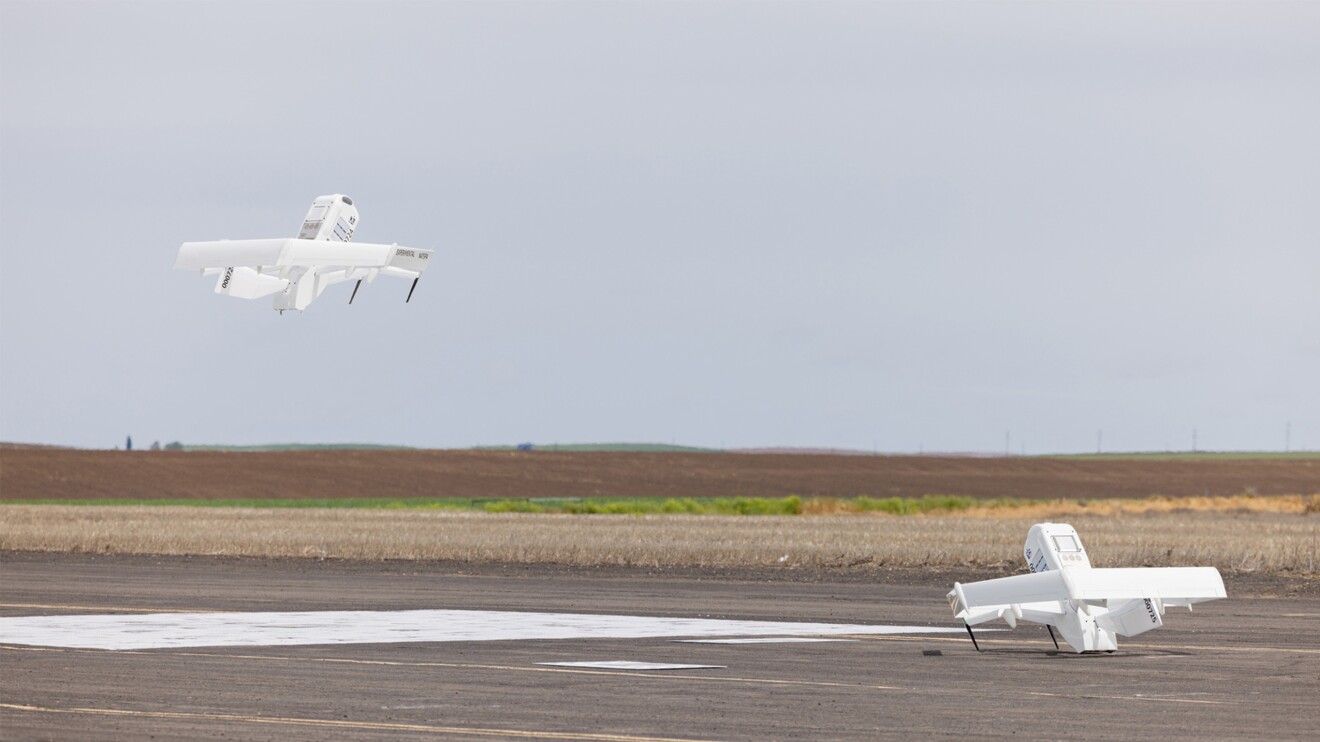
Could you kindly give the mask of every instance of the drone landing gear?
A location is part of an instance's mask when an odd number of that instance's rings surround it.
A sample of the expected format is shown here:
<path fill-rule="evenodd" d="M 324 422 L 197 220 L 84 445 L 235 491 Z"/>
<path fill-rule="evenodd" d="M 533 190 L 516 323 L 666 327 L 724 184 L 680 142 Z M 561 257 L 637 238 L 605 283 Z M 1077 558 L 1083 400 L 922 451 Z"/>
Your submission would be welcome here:
<path fill-rule="evenodd" d="M 964 625 L 975 648 L 977 652 L 980 652 L 979 645 L 976 640 L 973 632 L 969 624 L 968 625 L 965 621 Z"/>

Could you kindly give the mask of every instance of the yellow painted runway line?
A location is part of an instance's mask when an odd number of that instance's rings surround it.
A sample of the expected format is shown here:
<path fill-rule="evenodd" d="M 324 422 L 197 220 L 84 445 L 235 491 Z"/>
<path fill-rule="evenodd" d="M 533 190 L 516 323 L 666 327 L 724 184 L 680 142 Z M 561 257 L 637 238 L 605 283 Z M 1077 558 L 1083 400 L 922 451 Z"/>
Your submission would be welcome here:
<path fill-rule="evenodd" d="M 475 736 L 569 740 L 586 740 L 592 742 L 695 742 L 691 739 L 582 732 L 563 732 L 435 725 L 290 717 L 255 716 L 236 714 L 147 711 L 126 709 L 73 707 L 69 708 L 57 708 L 0 703 L 0 709 L 33 713 L 94 715 L 198 721 L 223 721 L 228 722 L 312 726 L 338 730 L 378 730 L 424 732 L 436 734 L 463 734 Z"/>
<path fill-rule="evenodd" d="M 1128 643 L 1122 643 L 1116 655 L 1120 656 L 1125 649 L 1194 651 L 1220 651 L 1243 652 L 1281 653 L 1320 655 L 1320 649 L 1283 647 L 1254 647 L 1211 645 L 1163 645 Z M 852 635 L 845 637 L 865 641 L 921 642 L 936 641 L 960 643 L 970 645 L 968 638 L 942 637 L 910 637 L 886 635 Z M 983 639 L 978 632 L 977 640 L 980 645 L 992 644 L 1021 646 L 1035 641 L 1027 638 L 1011 639 Z M 1059 649 L 1064 653 L 1070 653 L 1069 650 Z M 1053 652 L 1052 645 L 1046 644 Z M 1060 646 L 1066 646 L 1061 641 Z"/>
<path fill-rule="evenodd" d="M 899 686 L 764 678 L 753 678 L 707 675 L 695 675 L 590 669 L 463 663 L 379 660 L 366 660 L 346 658 L 306 657 L 274 655 L 239 655 L 215 653 L 137 651 L 132 652 L 152 655 L 167 654 L 179 656 L 233 659 L 265 660 L 377 666 L 424 667 L 439 667 L 455 669 L 495 670 L 534 673 L 554 673 L 653 678 L 671 680 L 693 680 L 715 682 L 730 682 L 754 684 L 849 688 L 873 690 L 905 690 Z"/>
<path fill-rule="evenodd" d="M 151 608 L 112 606 L 95 606 L 64 604 L 11 603 L 0 603 L 0 608 L 91 611 L 95 612 L 146 613 L 150 614 L 159 613 L 201 614 L 216 613 L 226 613 L 231 611 L 191 609 Z"/>
<path fill-rule="evenodd" d="M 1320 655 L 1320 649 L 1273 647 L 1254 647 L 1207 645 L 1162 645 L 1140 644 L 1125 644 L 1120 646 L 1119 653 L 1124 648 L 1144 649 L 1149 650 L 1172 649 L 1183 651 L 1216 651 L 1239 652 L 1286 653 L 1295 654 Z"/>
<path fill-rule="evenodd" d="M 1027 691 L 1025 695 L 1042 696 L 1075 700 L 1114 700 L 1127 701 L 1131 700 L 1172 703 L 1218 705 L 1238 705 L 1237 701 L 1224 701 L 1166 698 L 1139 695 L 1121 696 L 1105 696 L 1089 694 L 1079 694 L 1075 695 L 1056 693 Z"/>
<path fill-rule="evenodd" d="M 173 656 L 220 659 L 272 661 L 279 662 L 411 667 L 432 667 L 458 669 L 493 670 L 533 673 L 555 673 L 649 678 L 669 680 L 689 680 L 771 685 L 847 688 L 869 690 L 909 690 L 903 687 L 886 685 L 764 678 L 757 678 L 626 671 L 466 663 L 353 659 L 347 658 L 291 656 L 283 655 L 260 655 L 148 650 L 108 650 L 0 645 L 0 651 L 67 652 L 92 652 L 116 655 Z"/>

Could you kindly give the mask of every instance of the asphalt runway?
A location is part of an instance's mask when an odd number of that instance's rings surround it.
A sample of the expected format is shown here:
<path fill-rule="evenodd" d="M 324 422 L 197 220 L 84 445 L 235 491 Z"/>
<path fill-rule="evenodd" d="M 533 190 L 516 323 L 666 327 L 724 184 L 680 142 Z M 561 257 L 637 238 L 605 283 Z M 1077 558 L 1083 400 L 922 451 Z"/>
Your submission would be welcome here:
<path fill-rule="evenodd" d="M 123 650 L 0 645 L 0 737 L 7 739 L 277 739 L 376 738 L 658 740 L 866 739 L 961 738 L 1096 739 L 1315 738 L 1320 712 L 1320 598 L 1252 596 L 1251 584 L 1228 579 L 1229 600 L 1167 612 L 1165 628 L 1121 643 L 1114 655 L 1056 653 L 1043 626 L 977 633 L 984 651 L 976 653 L 965 634 L 835 636 L 849 641 L 774 643 L 686 643 L 667 636 L 396 643 L 197 647 Z M 587 572 L 553 568 L 461 568 L 445 565 L 13 554 L 0 554 L 0 617 L 211 612 L 446 610 L 951 627 L 944 580 L 910 575 L 877 582 L 852 579 L 766 580 L 757 575 L 653 575 L 627 570 Z M 539 663 L 604 661 L 720 666 L 677 670 L 635 670 L 553 666 Z"/>

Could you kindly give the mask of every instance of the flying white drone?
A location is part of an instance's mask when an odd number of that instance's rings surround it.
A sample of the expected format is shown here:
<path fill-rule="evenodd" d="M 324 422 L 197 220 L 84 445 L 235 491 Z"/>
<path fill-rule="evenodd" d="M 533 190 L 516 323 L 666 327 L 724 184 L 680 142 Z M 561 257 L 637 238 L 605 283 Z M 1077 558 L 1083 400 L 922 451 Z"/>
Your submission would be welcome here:
<path fill-rule="evenodd" d="M 216 293 L 247 299 L 276 295 L 272 306 L 281 313 L 286 309 L 303 310 L 331 284 L 357 279 L 357 283 L 349 300 L 351 304 L 364 279 L 371 284 L 379 274 L 414 279 L 405 302 L 410 299 L 433 251 L 389 245 L 349 242 L 358 224 L 358 213 L 351 199 L 339 193 L 315 198 L 297 238 L 230 240 L 182 243 L 174 265 L 175 269 L 198 270 L 204 275 L 219 275 L 215 289 Z"/>
<path fill-rule="evenodd" d="M 1001 618 L 1014 628 L 1021 619 L 1057 628 L 1076 653 L 1117 650 L 1117 635 L 1131 637 L 1162 626 L 1162 617 L 1167 606 L 1186 606 L 1190 611 L 1193 604 L 1226 597 L 1223 580 L 1215 567 L 1145 568 L 1092 568 L 1075 529 L 1068 524 L 1044 523 L 1030 527 L 1023 554 L 1032 573 L 966 584 L 956 583 L 948 596 L 955 618 L 962 619 L 976 646 L 972 625 Z"/>

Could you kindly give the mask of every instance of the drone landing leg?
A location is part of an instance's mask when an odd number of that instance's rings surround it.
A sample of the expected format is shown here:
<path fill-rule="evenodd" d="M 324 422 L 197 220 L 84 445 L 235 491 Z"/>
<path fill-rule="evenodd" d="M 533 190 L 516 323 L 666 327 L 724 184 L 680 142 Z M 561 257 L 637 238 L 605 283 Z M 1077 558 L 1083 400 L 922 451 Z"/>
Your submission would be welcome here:
<path fill-rule="evenodd" d="M 1059 648 L 1057 641 L 1050 625 L 1046 624 L 1048 630 L 1055 647 L 1057 651 Z"/>
<path fill-rule="evenodd" d="M 420 278 L 419 276 L 415 278 L 411 288 L 405 301 L 405 303 L 409 303 L 415 289 Z"/>
<path fill-rule="evenodd" d="M 351 305 L 361 284 L 362 279 L 358 279 L 354 289 L 350 298 L 349 304 Z"/>
<path fill-rule="evenodd" d="M 980 652 L 979 645 L 976 640 L 973 632 L 969 624 L 968 625 L 965 621 L 964 625 L 970 637 L 977 652 Z"/>

